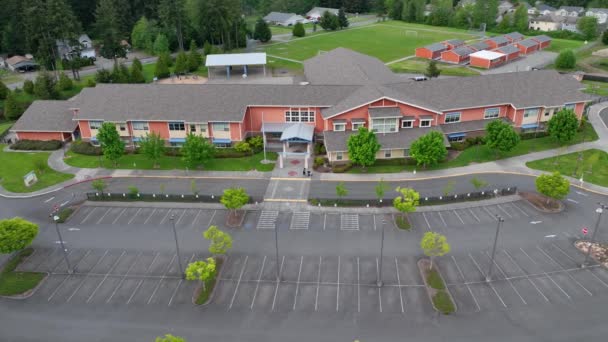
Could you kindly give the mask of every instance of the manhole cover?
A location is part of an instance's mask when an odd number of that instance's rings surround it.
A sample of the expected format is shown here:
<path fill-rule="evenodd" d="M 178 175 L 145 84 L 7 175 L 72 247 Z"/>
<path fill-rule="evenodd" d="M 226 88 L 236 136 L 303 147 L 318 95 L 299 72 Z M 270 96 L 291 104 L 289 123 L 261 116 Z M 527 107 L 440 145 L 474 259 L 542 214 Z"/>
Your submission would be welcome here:
<path fill-rule="evenodd" d="M 298 173 L 294 171 L 289 171 L 288 174 L 290 176 L 296 176 Z"/>
<path fill-rule="evenodd" d="M 296 165 L 300 163 L 300 161 L 298 160 L 293 160 L 289 162 L 293 165 Z"/>

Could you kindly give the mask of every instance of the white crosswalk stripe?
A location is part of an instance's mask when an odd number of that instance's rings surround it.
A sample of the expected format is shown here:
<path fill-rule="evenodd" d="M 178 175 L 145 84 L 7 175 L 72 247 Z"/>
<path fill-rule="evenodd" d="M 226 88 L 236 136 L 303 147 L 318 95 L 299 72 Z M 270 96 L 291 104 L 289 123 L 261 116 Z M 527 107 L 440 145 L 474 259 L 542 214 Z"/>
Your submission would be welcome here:
<path fill-rule="evenodd" d="M 292 217 L 290 229 L 308 229 L 309 225 L 310 216 L 310 212 L 294 212 Z"/>
<path fill-rule="evenodd" d="M 258 222 L 257 229 L 275 229 L 276 223 L 277 218 L 279 213 L 278 211 L 271 211 L 263 210 L 260 215 L 259 221 Z"/>
<path fill-rule="evenodd" d="M 341 217 L 341 230 L 359 230 L 359 215 L 357 214 L 342 214 Z"/>

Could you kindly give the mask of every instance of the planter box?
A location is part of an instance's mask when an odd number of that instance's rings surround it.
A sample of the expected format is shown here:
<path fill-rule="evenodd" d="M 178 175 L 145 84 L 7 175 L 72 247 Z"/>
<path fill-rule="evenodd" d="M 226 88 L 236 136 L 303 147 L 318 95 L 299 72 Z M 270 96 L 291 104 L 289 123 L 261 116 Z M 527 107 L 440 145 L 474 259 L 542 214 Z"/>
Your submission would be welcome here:
<path fill-rule="evenodd" d="M 417 265 L 419 269 L 420 274 L 424 282 L 427 292 L 430 301 L 435 311 L 442 313 L 435 305 L 433 299 L 436 294 L 441 291 L 445 292 L 451 301 L 454 308 L 454 313 L 457 312 L 457 307 L 455 302 L 445 282 L 445 281 L 435 263 L 433 266 L 433 268 L 437 273 L 441 279 L 446 289 L 442 290 L 435 289 L 430 286 L 427 281 L 427 270 L 429 270 L 430 263 L 430 259 L 424 258 L 418 260 Z"/>

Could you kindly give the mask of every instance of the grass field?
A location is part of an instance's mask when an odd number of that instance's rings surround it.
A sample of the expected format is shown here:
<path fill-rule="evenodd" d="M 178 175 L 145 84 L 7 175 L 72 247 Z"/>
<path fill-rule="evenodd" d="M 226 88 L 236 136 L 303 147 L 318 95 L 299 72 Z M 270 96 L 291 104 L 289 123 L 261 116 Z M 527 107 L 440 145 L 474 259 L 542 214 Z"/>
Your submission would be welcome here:
<path fill-rule="evenodd" d="M 428 61 L 423 59 L 414 58 L 387 65 L 393 72 L 400 73 L 424 73 L 428 65 Z M 467 67 L 459 66 L 446 65 L 438 62 L 438 66 L 441 71 L 441 75 L 448 76 L 479 76 L 480 73 Z"/>
<path fill-rule="evenodd" d="M 603 82 L 593 81 L 583 80 L 582 83 L 586 85 L 586 89 L 582 91 L 589 94 L 591 94 L 601 96 L 608 96 L 608 84 L 607 82 Z"/>
<path fill-rule="evenodd" d="M 572 40 L 558 39 L 552 39 L 552 40 L 551 44 L 549 48 L 545 49 L 547 51 L 557 52 L 558 53 L 566 49 L 576 50 L 580 48 L 584 45 L 583 41 Z"/>
<path fill-rule="evenodd" d="M 11 127 L 14 123 L 15 122 L 0 122 L 0 136 Z"/>
<path fill-rule="evenodd" d="M 33 153 L 17 152 L 4 152 L 3 150 L 6 145 L 0 144 L 0 173 L 0 185 L 5 189 L 9 191 L 19 193 L 36 191 L 68 180 L 73 178 L 75 175 L 61 173 L 51 169 L 47 166 L 47 162 L 50 152 L 37 152 Z M 23 178 L 27 173 L 36 170 L 38 182 L 29 188 L 24 185 Z M 45 165 L 44 172 L 37 171 L 38 165 Z"/>
<path fill-rule="evenodd" d="M 0 295 L 5 296 L 10 296 L 22 294 L 36 287 L 45 276 L 45 273 L 29 272 L 14 272 L 15 268 L 26 258 L 33 253 L 33 249 L 28 248 L 20 252 L 7 263 L 2 273 L 0 273 Z"/>
<path fill-rule="evenodd" d="M 608 153 L 596 149 L 584 150 L 582 162 L 578 162 L 579 156 L 577 152 L 533 161 L 525 164 L 530 168 L 549 172 L 558 171 L 563 175 L 569 176 L 573 176 L 578 179 L 582 176 L 584 181 L 598 185 L 608 187 Z"/>

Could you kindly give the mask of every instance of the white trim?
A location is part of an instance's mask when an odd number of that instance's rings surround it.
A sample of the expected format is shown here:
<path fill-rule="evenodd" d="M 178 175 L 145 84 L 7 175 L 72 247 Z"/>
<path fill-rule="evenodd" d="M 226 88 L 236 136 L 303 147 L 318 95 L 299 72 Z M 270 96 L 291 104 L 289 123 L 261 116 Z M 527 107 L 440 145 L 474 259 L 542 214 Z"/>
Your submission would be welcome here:
<path fill-rule="evenodd" d="M 43 130 L 16 130 L 10 129 L 7 131 L 17 133 L 21 132 L 28 133 L 73 133 L 73 131 L 61 131 Z"/>
<path fill-rule="evenodd" d="M 444 124 L 449 124 L 460 123 L 462 118 L 462 112 L 449 112 L 444 114 Z M 447 116 L 450 114 L 458 114 L 458 120 L 456 121 L 450 122 L 446 122 Z M 425 119 L 421 119 L 421 121 L 423 120 Z"/>
<path fill-rule="evenodd" d="M 414 124 L 415 120 L 402 120 L 401 123 L 400 128 L 403 129 L 409 129 L 414 128 Z M 410 123 L 410 126 L 408 127 L 404 127 L 403 124 L 404 123 L 406 122 Z"/>
<path fill-rule="evenodd" d="M 330 119 L 336 116 L 341 115 L 350 111 L 354 109 L 359 108 L 364 106 L 368 106 L 368 109 L 370 104 L 379 100 L 386 99 L 399 103 L 428 111 L 437 114 L 441 115 L 442 113 L 441 111 L 437 111 L 426 108 L 416 105 L 398 100 L 388 97 L 382 97 L 361 104 L 338 113 L 327 117 L 324 117 L 324 119 Z"/>
<path fill-rule="evenodd" d="M 484 113 L 484 120 L 487 120 L 499 118 L 501 117 L 501 112 L 500 107 L 487 107 L 489 108 L 485 108 Z M 498 116 L 494 117 L 486 117 L 486 111 L 489 109 L 498 109 Z"/>
<path fill-rule="evenodd" d="M 342 123 L 333 123 L 333 131 L 337 132 L 341 132 L 346 131 L 346 122 Z M 339 130 L 336 129 L 336 125 L 343 125 L 345 129 Z"/>

